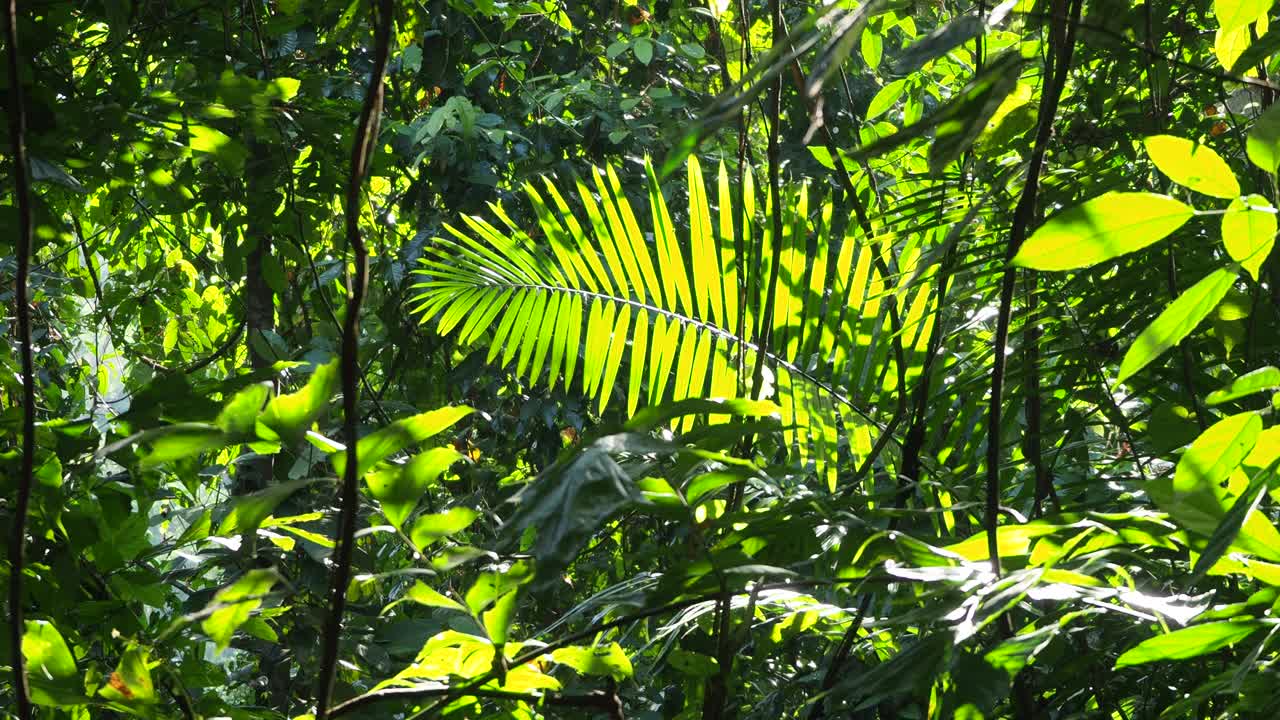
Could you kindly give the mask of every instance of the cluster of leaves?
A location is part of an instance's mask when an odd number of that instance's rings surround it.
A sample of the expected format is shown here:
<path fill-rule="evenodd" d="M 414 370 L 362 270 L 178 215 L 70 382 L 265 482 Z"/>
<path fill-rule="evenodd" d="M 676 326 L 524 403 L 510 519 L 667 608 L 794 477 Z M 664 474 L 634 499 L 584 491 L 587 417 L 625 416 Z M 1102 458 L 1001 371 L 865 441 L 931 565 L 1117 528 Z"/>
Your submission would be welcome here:
<path fill-rule="evenodd" d="M 18 590 L 23 619 L 0 637 L 0 716 L 34 703 L 38 718 L 578 717 L 681 718 L 1274 717 L 1280 572 L 1280 393 L 1280 260 L 1276 259 L 1280 44 L 1268 0 L 952 3 L 687 0 L 599 3 L 438 0 L 396 7 L 389 47 L 375 47 L 361 2 L 38 3 L 17 14 L 16 74 L 0 95 L 11 117 L 25 98 L 26 144 L 31 185 L 8 183 L 0 210 L 0 278 L 14 277 L 23 200 L 35 211 L 29 305 L 0 319 L 0 533 L 23 527 L 23 564 L 0 564 L 0 586 Z M 338 363 L 355 263 L 341 216 L 355 126 L 380 49 L 390 51 L 381 121 L 355 222 L 372 256 L 356 365 Z M 344 549 L 352 550 L 336 664 L 321 647 Z M 344 537 L 335 500 L 348 470 L 361 482 L 354 536 Z M 11 315 L 30 315 L 34 373 L 23 371 L 24 340 Z M 35 389 L 36 430 L 23 430 L 24 383 Z M 333 702 L 317 697 L 322 675 L 337 671 Z"/>

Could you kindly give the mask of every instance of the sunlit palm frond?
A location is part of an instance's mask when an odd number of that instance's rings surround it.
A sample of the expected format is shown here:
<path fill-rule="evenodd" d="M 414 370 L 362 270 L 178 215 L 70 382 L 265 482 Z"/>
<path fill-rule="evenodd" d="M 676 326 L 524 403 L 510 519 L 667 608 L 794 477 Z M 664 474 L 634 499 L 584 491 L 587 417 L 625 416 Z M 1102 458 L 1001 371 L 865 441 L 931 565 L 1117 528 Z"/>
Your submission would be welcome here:
<path fill-rule="evenodd" d="M 463 217 L 464 229 L 446 225 L 450 237 L 438 239 L 422 262 L 415 312 L 464 344 L 487 343 L 489 358 L 530 381 L 577 386 L 602 410 L 621 392 L 631 414 L 639 405 L 695 397 L 732 397 L 752 393 L 751 371 L 762 348 L 765 373 L 760 391 L 780 405 L 789 445 L 801 460 L 811 460 L 832 479 L 841 459 L 855 459 L 869 452 L 895 399 L 900 377 L 891 345 L 896 337 L 904 347 L 908 383 L 918 372 L 933 324 L 931 281 L 935 270 L 926 250 L 948 228 L 947 217 L 958 211 L 926 197 L 882 218 L 875 238 L 833 234 L 835 207 L 828 201 L 810 209 L 810 190 L 802 186 L 784 191 L 783 233 L 775 241 L 768 222 L 759 222 L 751 174 L 745 173 L 739 194 L 722 165 L 716 177 L 716 213 L 698 160 L 688 160 L 688 234 L 679 233 L 652 166 L 647 165 L 650 226 L 646 234 L 613 169 L 598 170 L 573 185 L 585 222 L 553 182 L 525 186 L 540 236 L 536 240 L 495 205 L 490 207 L 500 226 L 478 217 Z M 887 307 L 891 301 L 899 307 L 899 327 L 891 327 Z M 776 257 L 778 280 L 770 297 L 768 280 Z"/>

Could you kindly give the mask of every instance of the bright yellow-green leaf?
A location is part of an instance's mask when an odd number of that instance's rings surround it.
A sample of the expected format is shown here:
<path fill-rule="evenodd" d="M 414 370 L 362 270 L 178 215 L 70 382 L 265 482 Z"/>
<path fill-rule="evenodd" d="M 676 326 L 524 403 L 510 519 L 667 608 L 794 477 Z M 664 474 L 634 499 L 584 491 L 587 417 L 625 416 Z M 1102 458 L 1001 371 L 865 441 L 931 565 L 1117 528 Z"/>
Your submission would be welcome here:
<path fill-rule="evenodd" d="M 579 673 L 585 675 L 608 676 L 620 681 L 630 677 L 633 673 L 632 664 L 623 649 L 616 643 L 610 643 L 606 646 L 588 647 L 570 646 L 553 651 L 551 657 L 556 662 L 571 667 Z"/>
<path fill-rule="evenodd" d="M 1247 25 L 1254 22 L 1262 15 L 1268 12 L 1273 4 L 1274 0 L 1214 0 L 1214 13 L 1220 28 L 1225 31 L 1233 30 Z"/>
<path fill-rule="evenodd" d="M 365 479 L 371 495 L 379 501 L 383 515 L 399 530 L 429 486 L 435 484 L 441 474 L 454 463 L 463 459 L 463 455 L 450 446 L 431 449 L 416 455 L 403 465 L 396 465 L 368 474 Z"/>
<path fill-rule="evenodd" d="M 1261 621 L 1252 620 L 1242 622 L 1224 621 L 1206 623 L 1185 628 L 1146 640 L 1122 654 L 1115 663 L 1116 669 L 1153 662 L 1172 660 L 1182 660 L 1201 656 L 1234 644 L 1248 637 L 1267 625 Z"/>
<path fill-rule="evenodd" d="M 162 351 L 165 356 L 172 352 L 176 345 L 178 338 L 179 325 L 177 317 L 171 317 L 167 323 L 164 331 L 162 343 Z"/>
<path fill-rule="evenodd" d="M 467 612 L 467 608 L 457 601 L 444 595 L 419 580 L 412 586 L 407 594 L 408 598 L 417 603 L 425 606 L 449 609 Z"/>
<path fill-rule="evenodd" d="M 109 677 L 107 683 L 99 691 L 99 695 L 113 701 L 129 704 L 154 704 L 157 700 L 148 662 L 148 653 L 146 649 L 131 644 L 121 658 L 116 669 Z"/>
<path fill-rule="evenodd" d="M 1203 432 L 1183 455 L 1176 468 L 1173 484 L 1174 493 L 1181 495 L 1192 494 L 1217 485 L 1226 479 L 1248 454 L 1253 447 L 1262 428 L 1262 421 L 1256 413 L 1241 413 L 1221 420 Z"/>
<path fill-rule="evenodd" d="M 212 154 L 219 164 L 230 171 L 237 172 L 243 170 L 245 162 L 248 156 L 248 152 L 244 145 L 218 130 L 207 126 L 194 124 L 189 127 L 190 139 L 190 147 L 197 152 Z"/>
<path fill-rule="evenodd" d="M 274 569 L 255 569 L 248 572 L 234 583 L 216 592 L 207 609 L 217 608 L 201 623 L 202 630 L 216 643 L 219 650 L 225 649 L 229 643 L 234 632 L 249 618 L 251 613 L 261 605 L 263 595 L 268 592 L 278 579 L 278 575 Z"/>
<path fill-rule="evenodd" d="M 1194 214 L 1192 208 L 1168 196 L 1136 192 L 1115 192 L 1105 194 L 1058 214 L 1049 220 L 1027 239 L 1013 260 L 1013 265 L 1041 270 L 1064 270 L 1087 267 L 1146 247 L 1164 238 L 1187 222 Z"/>
<path fill-rule="evenodd" d="M 1237 275 L 1233 268 L 1222 268 L 1210 274 L 1177 298 L 1149 325 L 1144 329 L 1126 353 L 1122 362 L 1117 382 L 1125 381 L 1184 338 L 1210 314 L 1232 286 Z"/>
<path fill-rule="evenodd" d="M 1237 198 L 1240 194 L 1240 187 L 1230 167 L 1213 149 L 1186 139 L 1169 135 L 1159 135 L 1146 138 L 1144 144 L 1150 158 L 1160 171 L 1176 183 L 1202 194 L 1223 198 Z"/>
<path fill-rule="evenodd" d="M 415 522 L 410 535 L 415 546 L 421 550 L 438 540 L 458 532 L 469 526 L 478 516 L 478 512 L 470 508 L 462 507 L 454 507 L 444 512 L 419 516 Z"/>
<path fill-rule="evenodd" d="M 1261 195 L 1250 195 L 1245 198 L 1235 198 L 1222 218 L 1221 232 L 1224 245 L 1232 258 L 1243 266 L 1255 280 L 1259 280 L 1261 267 L 1273 248 L 1277 231 L 1276 209 Z"/>
<path fill-rule="evenodd" d="M 266 440 L 276 441 L 283 440 L 290 444 L 297 444 L 325 408 L 338 386 L 338 361 L 334 360 L 327 364 L 318 366 L 305 386 L 296 392 L 277 396 L 269 401 L 258 420 L 257 429 L 259 436 Z"/>
<path fill-rule="evenodd" d="M 62 635 L 53 624 L 43 620 L 27 620 L 22 642 L 22 652 L 27 664 L 27 673 L 32 700 L 36 705 L 55 706 L 68 706 L 88 703 L 83 691 L 83 684 L 72 654 Z"/>
<path fill-rule="evenodd" d="M 358 465 L 357 474 L 363 475 L 380 461 L 405 448 L 423 441 L 447 429 L 474 411 L 467 406 L 449 406 L 398 420 L 390 425 L 360 439 L 357 446 Z M 346 455 L 344 451 L 333 455 L 331 459 L 338 474 L 345 473 Z"/>
<path fill-rule="evenodd" d="M 1253 394 L 1280 387 L 1280 369 L 1271 366 L 1267 366 L 1250 372 L 1233 380 L 1231 384 L 1226 387 L 1210 393 L 1206 400 L 1208 405 L 1216 405 Z"/>
<path fill-rule="evenodd" d="M 899 79 L 886 84 L 872 99 L 866 112 L 865 120 L 870 120 L 883 114 L 893 107 L 898 100 L 903 94 L 907 80 Z"/>

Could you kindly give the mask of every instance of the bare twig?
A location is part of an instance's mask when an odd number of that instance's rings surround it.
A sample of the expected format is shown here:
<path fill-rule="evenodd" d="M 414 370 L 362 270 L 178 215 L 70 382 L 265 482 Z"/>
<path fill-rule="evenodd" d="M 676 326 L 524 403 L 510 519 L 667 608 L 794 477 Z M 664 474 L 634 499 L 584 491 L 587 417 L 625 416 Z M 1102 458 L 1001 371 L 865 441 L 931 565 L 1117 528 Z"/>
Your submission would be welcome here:
<path fill-rule="evenodd" d="M 368 253 L 359 229 L 361 191 L 377 140 L 384 90 L 384 83 L 393 23 L 394 0 L 376 0 L 374 63 L 352 147 L 350 175 L 346 191 L 345 214 L 346 236 L 355 264 L 344 322 L 341 356 L 341 373 L 344 413 L 344 435 L 348 452 L 340 497 L 341 511 L 330 592 L 329 615 L 324 626 L 320 671 L 316 696 L 316 719 L 327 720 L 335 677 L 347 586 L 350 580 L 354 539 L 359 503 L 358 465 L 359 317 L 368 281 Z"/>
<path fill-rule="evenodd" d="M 31 720 L 33 709 L 27 683 L 25 661 L 22 648 L 24 626 L 23 613 L 23 583 L 25 571 L 25 547 L 27 519 L 33 482 L 35 443 L 35 384 L 28 283 L 32 250 L 32 222 L 31 195 L 25 143 L 26 119 L 20 72 L 16 0 L 6 3 L 5 24 L 10 102 L 8 115 L 19 226 L 15 288 L 16 313 L 20 347 L 23 408 L 22 425 L 22 455 L 9 548 L 9 629 L 14 691 L 17 701 L 17 716 L 22 720 Z"/>
<path fill-rule="evenodd" d="M 1026 181 L 1014 214 L 1006 259 L 1011 260 L 1021 246 L 1034 219 L 1040 175 L 1074 48 L 1075 34 L 1083 0 L 1071 0 L 1071 17 L 1064 23 L 1056 19 L 1051 24 L 1058 56 L 1055 61 L 1055 74 L 1050 78 L 1041 98 L 1035 142 L 1028 166 Z M 1005 351 L 1008 341 L 1012 303 L 1017 275 L 1016 268 L 1009 264 L 1003 271 L 992 368 L 987 427 L 985 526 L 992 571 L 999 577 L 1001 570 L 997 534 L 1000 494 L 1000 467 L 1002 416 L 1002 399 L 1006 361 Z"/>

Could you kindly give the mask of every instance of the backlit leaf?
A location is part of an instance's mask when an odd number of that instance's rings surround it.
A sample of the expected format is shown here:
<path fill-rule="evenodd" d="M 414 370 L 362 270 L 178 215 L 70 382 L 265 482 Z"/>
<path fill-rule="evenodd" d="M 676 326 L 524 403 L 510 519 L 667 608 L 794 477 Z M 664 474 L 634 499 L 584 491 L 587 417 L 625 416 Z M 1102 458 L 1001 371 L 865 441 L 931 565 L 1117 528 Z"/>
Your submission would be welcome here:
<path fill-rule="evenodd" d="M 1116 661 L 1115 668 L 1120 668 L 1160 661 L 1188 659 L 1205 655 L 1243 640 L 1268 625 L 1260 621 L 1239 622 L 1223 621 L 1206 623 L 1185 628 L 1146 640 L 1122 654 Z"/>
<path fill-rule="evenodd" d="M 1143 330 L 1126 353 L 1122 362 L 1117 382 L 1124 382 L 1166 351 L 1177 344 L 1197 327 L 1204 318 L 1208 316 L 1231 288 L 1236 278 L 1236 271 L 1232 268 L 1223 268 L 1215 271 L 1187 290 L 1169 305 L 1154 321 Z"/>
<path fill-rule="evenodd" d="M 1192 208 L 1168 196 L 1137 192 L 1111 192 L 1098 197 L 1058 214 L 1050 219 L 1028 238 L 1013 259 L 1013 265 L 1040 270 L 1064 270 L 1088 267 L 1144 248 L 1166 237 L 1186 223 L 1194 214 Z"/>
<path fill-rule="evenodd" d="M 1221 232 L 1224 245 L 1232 258 L 1248 271 L 1255 280 L 1260 280 L 1261 267 L 1273 248 L 1277 231 L 1276 209 L 1261 195 L 1251 195 L 1244 198 L 1238 198 L 1233 201 L 1222 218 Z"/>
<path fill-rule="evenodd" d="M 1148 155 L 1159 170 L 1176 183 L 1200 193 L 1221 198 L 1237 198 L 1240 194 L 1240 187 L 1231 169 L 1215 151 L 1208 147 L 1183 138 L 1169 135 L 1158 135 L 1146 138 L 1144 142 Z"/>

